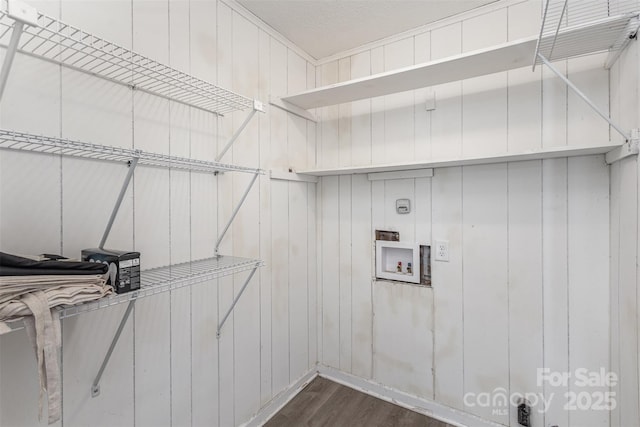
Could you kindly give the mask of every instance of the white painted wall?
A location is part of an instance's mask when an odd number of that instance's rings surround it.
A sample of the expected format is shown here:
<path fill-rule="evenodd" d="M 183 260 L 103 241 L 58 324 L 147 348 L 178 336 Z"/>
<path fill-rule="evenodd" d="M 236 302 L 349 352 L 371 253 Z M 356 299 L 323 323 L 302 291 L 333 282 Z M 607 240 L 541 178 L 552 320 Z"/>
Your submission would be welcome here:
<path fill-rule="evenodd" d="M 640 326 L 638 317 L 640 302 L 638 291 L 640 272 L 638 268 L 637 258 L 640 251 L 638 221 L 640 217 L 638 204 L 640 187 L 637 158 L 631 157 L 611 166 L 611 229 L 610 242 L 611 254 L 610 289 L 611 309 L 611 370 L 618 373 L 619 383 L 611 389 L 618 397 L 618 406 L 611 416 L 611 425 L 635 425 L 640 417 L 640 371 L 638 345 L 640 341 Z M 630 47 L 623 53 L 611 72 L 611 112 L 614 119 L 625 129 L 640 128 L 640 106 L 638 102 L 638 92 L 640 85 L 640 49 L 637 43 L 632 43 Z"/>
<path fill-rule="evenodd" d="M 593 371 L 610 368 L 609 209 L 610 188 L 609 169 L 601 155 L 575 158 L 455 168 L 437 169 L 433 178 L 369 182 L 362 176 L 324 177 L 319 185 L 321 232 L 321 363 L 505 425 L 517 425 L 515 406 L 501 411 L 465 404 L 467 393 L 540 393 L 552 402 L 546 413 L 533 412 L 533 426 L 611 426 L 609 411 L 565 411 L 566 393 L 607 391 L 606 387 L 579 389 L 573 379 L 560 388 L 537 382 L 538 367 L 566 373 L 582 367 Z M 609 127 L 548 70 L 516 70 L 434 87 L 437 110 L 427 113 L 423 105 L 427 89 L 318 109 L 318 168 L 497 154 L 568 145 L 589 145 L 609 141 Z M 507 2 L 456 22 L 433 26 L 405 38 L 399 36 L 321 63 L 317 72 L 319 84 L 328 84 L 439 58 L 535 34 L 538 30 L 542 1 Z M 398 230 L 406 242 L 430 243 L 448 239 L 451 261 L 433 264 L 433 289 L 373 280 L 372 249 L 375 228 Z M 556 63 L 606 111 L 609 107 L 609 72 L 601 68 L 602 54 Z M 415 211 L 403 217 L 394 213 L 396 198 L 411 198 Z"/>
<path fill-rule="evenodd" d="M 220 252 L 264 259 L 268 265 L 258 271 L 223 330 L 220 340 L 215 339 L 216 326 L 245 280 L 244 273 L 139 301 L 105 372 L 99 398 L 90 398 L 90 386 L 125 308 L 120 305 L 63 321 L 63 419 L 57 426 L 172 425 L 236 425 L 248 420 L 260 407 L 316 364 L 316 200 L 314 184 L 273 181 L 263 175 L 248 197 L 222 247 Z M 108 2 L 46 1 L 31 3 L 45 13 L 244 95 L 266 101 L 269 94 L 296 91 L 315 86 L 315 68 L 272 31 L 239 13 L 223 1 L 135 1 Z M 18 54 L 1 107 L 0 124 L 7 128 L 98 143 L 211 160 L 249 112 L 218 119 L 212 115 Z M 0 155 L 0 250 L 15 253 L 59 253 L 78 257 L 80 249 L 96 245 L 127 169 L 121 165 L 2 151 Z M 247 185 L 249 176 L 231 173 L 220 176 L 139 167 L 106 247 L 140 250 L 145 268 L 211 257 L 215 239 Z M 222 161 L 236 164 L 278 170 L 315 161 L 315 125 L 271 108 L 252 122 Z M 37 420 L 38 392 L 35 358 L 23 330 L 0 337 L 0 426 L 45 425 Z"/>

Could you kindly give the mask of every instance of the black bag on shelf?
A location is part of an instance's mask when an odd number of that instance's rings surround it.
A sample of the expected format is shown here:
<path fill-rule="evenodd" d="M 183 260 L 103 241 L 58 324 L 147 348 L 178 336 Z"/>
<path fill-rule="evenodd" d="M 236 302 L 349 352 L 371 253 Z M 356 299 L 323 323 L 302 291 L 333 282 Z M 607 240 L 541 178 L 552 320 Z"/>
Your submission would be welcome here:
<path fill-rule="evenodd" d="M 42 275 L 102 275 L 108 272 L 108 265 L 93 262 L 73 261 L 64 261 L 66 258 L 55 255 L 45 255 L 46 260 L 38 261 L 6 253 L 0 252 L 0 276 L 19 276 Z"/>

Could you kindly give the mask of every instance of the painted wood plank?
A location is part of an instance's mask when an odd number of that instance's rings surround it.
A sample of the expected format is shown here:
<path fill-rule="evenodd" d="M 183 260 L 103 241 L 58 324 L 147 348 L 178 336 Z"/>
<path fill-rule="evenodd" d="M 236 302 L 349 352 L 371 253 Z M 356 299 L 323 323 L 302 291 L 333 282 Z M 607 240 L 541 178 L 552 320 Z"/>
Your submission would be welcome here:
<path fill-rule="evenodd" d="M 541 20 L 544 4 L 536 0 L 529 0 L 508 6 L 508 39 L 512 41 L 529 36 L 529 35 L 539 33 Z"/>
<path fill-rule="evenodd" d="M 542 237 L 542 163 L 538 161 L 508 164 L 508 252 L 509 310 L 509 393 L 534 393 L 539 397 L 543 392 L 542 384 L 538 384 L 537 369 L 543 366 L 543 336 Z M 544 426 L 544 403 L 531 399 L 533 413 L 531 425 L 539 427 Z M 517 425 L 517 409 L 510 406 L 509 421 L 512 425 Z"/>
<path fill-rule="evenodd" d="M 489 153 L 499 153 L 507 151 L 507 73 L 498 73 L 493 75 L 474 78 L 462 82 L 463 93 L 462 108 L 463 124 L 462 128 L 463 144 L 463 156 L 470 156 L 485 155 Z M 462 46 L 463 52 L 501 43 L 505 43 L 507 39 L 507 10 L 503 9 L 463 21 L 462 26 Z"/>
<path fill-rule="evenodd" d="M 529 149 L 538 149 L 542 147 L 542 72 L 541 67 L 532 72 L 529 68 L 508 71 L 508 151 L 519 151 Z M 539 1 L 526 1 L 508 7 L 508 40 L 512 41 L 524 37 L 529 34 L 533 34 L 539 31 L 542 7 Z"/>
<path fill-rule="evenodd" d="M 352 111 L 350 103 L 339 105 L 338 132 L 338 159 L 338 166 L 347 166 L 352 164 L 352 146 L 351 123 Z M 351 57 L 339 59 L 338 62 L 338 81 L 346 81 L 351 79 Z"/>
<path fill-rule="evenodd" d="M 431 157 L 431 121 L 432 113 L 427 111 L 426 104 L 434 95 L 433 88 L 422 88 L 414 91 L 414 157 L 417 159 L 426 159 Z M 428 62 L 431 57 L 431 35 L 429 31 L 414 37 L 414 63 L 417 64 Z"/>
<path fill-rule="evenodd" d="M 414 238 L 415 242 L 424 245 L 431 244 L 432 222 L 432 179 L 425 177 L 420 178 L 416 178 L 414 183 L 415 189 L 414 195 L 415 199 L 414 207 L 415 213 L 415 233 Z"/>
<path fill-rule="evenodd" d="M 340 221 L 339 214 L 339 179 L 335 177 L 324 177 L 322 181 L 321 209 L 322 221 L 322 269 L 323 273 L 322 282 L 322 355 L 321 362 L 328 366 L 340 368 L 340 286 L 339 264 L 340 242 L 339 225 Z"/>
<path fill-rule="evenodd" d="M 621 371 L 620 366 L 620 339 L 621 335 L 620 320 L 620 242 L 621 238 L 620 219 L 620 200 L 622 192 L 620 162 L 617 162 L 610 167 L 610 240 L 610 331 L 610 370 L 620 376 Z M 615 408 L 610 412 L 610 421 L 612 425 L 620 425 L 621 413 L 622 411 L 621 404 L 617 404 Z M 621 378 L 618 382 L 610 387 L 611 392 L 618 396 L 620 395 L 620 382 L 626 382 L 626 379 Z M 635 330 L 636 322 L 631 323 Z M 637 186 L 637 180 L 632 184 Z"/>
<path fill-rule="evenodd" d="M 377 281 L 373 284 L 374 336 L 374 380 L 386 385 L 420 397 L 433 396 L 432 363 L 424 363 L 432 357 L 433 331 L 429 307 L 433 305 L 431 289 L 423 287 L 386 281 Z"/>
<path fill-rule="evenodd" d="M 320 164 L 324 167 L 335 167 L 339 166 L 339 150 L 340 146 L 339 131 L 339 124 L 340 110 L 338 106 L 333 106 L 322 108 L 319 115 L 320 119 L 319 127 L 322 138 L 322 148 L 320 160 Z M 323 65 L 319 67 L 321 76 L 320 83 L 324 85 L 339 82 L 339 69 L 338 62 L 334 61 Z"/>
<path fill-rule="evenodd" d="M 2 251 L 10 253 L 24 254 L 59 253 L 62 248 L 61 235 L 62 229 L 61 206 L 62 202 L 61 179 L 62 160 L 51 156 L 39 156 L 28 153 L 3 151 L 0 154 L 0 191 L 3 199 L 0 205 L 0 236 Z"/>
<path fill-rule="evenodd" d="M 544 344 L 544 369 L 560 373 L 569 372 L 569 358 L 568 338 L 569 334 L 568 315 L 568 274 L 567 259 L 568 255 L 567 228 L 568 212 L 567 159 L 543 160 L 542 206 L 543 234 L 543 288 L 544 330 L 543 334 Z M 545 417 L 545 424 L 569 425 L 569 413 L 564 408 L 568 386 L 560 384 L 553 385 L 544 380 L 543 385 L 546 400 L 551 398 Z"/>
<path fill-rule="evenodd" d="M 351 229 L 352 291 L 352 361 L 351 372 L 359 377 L 372 378 L 372 330 L 371 326 L 373 321 L 372 302 L 372 281 L 373 261 L 372 257 L 373 237 L 372 224 L 371 183 L 362 176 L 353 176 L 351 180 L 351 214 L 352 220 Z"/>
<path fill-rule="evenodd" d="M 308 183 L 288 183 L 289 188 L 288 195 L 288 233 L 289 237 L 288 248 L 289 316 L 290 346 L 289 350 L 290 354 L 289 379 L 291 381 L 300 377 L 308 371 L 309 355 L 309 328 L 308 305 L 309 289 L 307 281 L 308 275 L 308 240 L 307 236 L 308 224 L 308 215 L 307 211 L 308 201 Z"/>
<path fill-rule="evenodd" d="M 198 373 L 192 377 L 192 419 L 193 425 L 216 425 L 219 421 L 219 397 L 220 390 L 218 385 L 219 367 L 219 355 L 218 348 L 219 342 L 216 338 L 216 331 L 219 317 L 218 302 L 218 281 L 210 281 L 192 287 L 192 300 L 191 313 L 192 319 L 191 336 L 192 348 L 191 352 L 192 358 L 191 364 L 193 373 Z"/>
<path fill-rule="evenodd" d="M 607 114 L 609 110 L 609 72 L 601 66 L 606 61 L 606 53 L 568 60 L 568 78 L 579 88 L 584 88 L 590 100 L 598 106 L 600 110 Z M 609 140 L 609 125 L 588 105 L 570 89 L 567 100 L 568 145 L 576 145 L 597 139 L 604 141 Z M 612 133 L 616 133 L 613 129 Z"/>
<path fill-rule="evenodd" d="M 324 298 L 324 252 L 323 248 L 324 244 L 319 243 L 323 242 L 325 222 L 324 215 L 324 189 L 323 180 L 320 180 L 316 186 L 316 210 L 317 214 L 316 223 L 316 234 L 318 241 L 316 249 L 318 257 L 317 259 L 316 284 L 317 289 L 316 296 L 317 342 L 317 356 L 318 364 L 324 364 Z"/>
<path fill-rule="evenodd" d="M 414 94 L 410 92 L 389 95 L 385 96 L 385 126 L 384 130 L 385 142 L 385 160 L 392 162 L 414 159 Z M 384 46 L 384 63 L 385 71 L 396 69 L 413 64 L 414 58 L 414 38 L 408 38 Z"/>
<path fill-rule="evenodd" d="M 218 41 L 217 26 L 211 24 L 218 22 L 217 13 L 217 3 L 211 2 L 189 2 L 190 14 L 190 50 L 190 70 L 191 74 L 207 81 L 216 82 L 218 78 L 218 68 L 217 64 L 218 56 Z"/>
<path fill-rule="evenodd" d="M 608 168 L 600 155 L 568 159 L 568 249 L 569 323 L 569 368 L 571 372 L 581 368 L 594 372 L 609 365 L 609 326 L 609 290 L 602 286 L 609 278 L 609 234 L 609 177 Z M 609 416 L 607 411 L 585 410 L 578 409 L 569 413 L 569 423 L 584 426 L 607 425 Z M 569 391 L 579 393 L 585 391 L 589 393 L 606 392 L 609 387 L 578 386 L 575 380 L 569 382 Z"/>
<path fill-rule="evenodd" d="M 176 425 L 186 425 L 192 422 L 191 404 L 192 400 L 192 334 L 184 331 L 191 331 L 192 326 L 191 321 L 191 306 L 192 296 L 191 287 L 170 292 L 170 363 L 171 385 L 171 424 Z"/>
<path fill-rule="evenodd" d="M 318 271 L 319 267 L 318 254 L 318 239 L 319 233 L 317 213 L 317 185 L 308 183 L 307 188 L 308 193 L 307 200 L 307 207 L 306 211 L 307 219 L 307 274 L 308 296 L 307 314 L 308 318 L 308 370 L 316 366 L 319 360 L 318 356 L 319 354 L 318 337 L 320 328 L 318 318 L 319 309 L 318 304 L 318 293 L 321 292 L 321 286 L 318 285 Z"/>
<path fill-rule="evenodd" d="M 233 338 L 235 419 L 237 423 L 247 420 L 260 408 L 260 304 L 259 279 L 255 275 L 246 288 L 234 310 L 234 334 Z M 232 17 L 233 62 L 233 88 L 240 93 L 251 94 L 258 92 L 260 84 L 259 67 L 259 29 L 234 11 Z M 259 258 L 260 252 L 259 240 L 255 238 L 260 234 L 259 218 L 260 198 L 258 185 L 254 184 L 233 223 L 233 240 L 234 254 L 254 259 Z M 260 162 L 259 152 L 256 148 L 256 143 L 259 139 L 259 120 L 255 116 L 232 146 L 234 163 L 256 168 Z M 230 174 L 233 179 L 233 203 L 238 204 L 252 178 L 249 174 Z M 235 297 L 239 294 L 247 279 L 247 273 L 233 275 L 233 292 Z M 246 120 L 248 112 L 238 112 L 233 114 L 233 128 L 235 132 Z"/>
<path fill-rule="evenodd" d="M 265 266 L 259 269 L 260 287 L 260 321 L 261 347 L 260 354 L 261 358 L 260 382 L 261 406 L 271 399 L 272 393 L 272 362 L 271 358 L 272 350 L 271 323 L 272 319 L 271 307 L 271 280 L 272 270 L 271 225 L 271 183 L 267 176 L 260 176 L 258 181 L 260 196 L 260 223 L 265 225 L 260 227 L 260 259 L 264 260 Z M 261 79 L 260 84 L 260 98 L 265 99 L 269 94 L 271 85 L 270 46 L 270 38 L 266 32 L 259 30 L 259 63 Z M 267 168 L 271 161 L 271 133 L 270 129 L 271 113 L 258 115 L 259 129 L 259 140 L 260 168 Z"/>
<path fill-rule="evenodd" d="M 436 99 L 436 109 L 431 114 L 432 158 L 454 158 L 462 155 L 462 82 L 453 82 L 446 84 L 438 85 L 433 88 Z M 462 23 L 457 23 L 436 29 L 431 32 L 431 60 L 437 60 L 449 56 L 462 53 Z"/>
<path fill-rule="evenodd" d="M 352 368 L 352 260 L 352 184 L 351 177 L 347 176 L 338 177 L 339 195 L 338 201 L 339 219 L 339 320 L 340 329 L 339 332 L 339 349 L 340 363 L 339 368 L 344 371 L 350 372 Z"/>
<path fill-rule="evenodd" d="M 289 182 L 271 181 L 271 198 L 272 220 L 271 224 L 272 242 L 272 298 L 271 302 L 272 324 L 272 383 L 273 393 L 277 393 L 289 386 L 290 378 L 290 326 L 289 295 L 290 285 L 288 276 L 289 252 L 288 248 L 290 239 L 288 222 Z"/>
<path fill-rule="evenodd" d="M 288 170 L 289 165 L 288 152 L 288 133 L 287 113 L 281 110 L 273 108 L 269 110 L 268 117 L 270 117 L 271 168 L 279 168 L 283 170 Z M 287 49 L 280 43 L 271 38 L 270 43 L 270 59 L 269 63 L 270 85 L 270 91 L 286 90 L 287 86 Z"/>
<path fill-rule="evenodd" d="M 568 89 L 565 83 L 560 79 L 550 70 L 545 67 L 542 67 L 542 144 L 544 148 L 563 146 L 567 145 L 567 103 Z M 560 72 L 566 74 L 567 70 L 567 61 L 558 61 L 553 64 Z"/>
<path fill-rule="evenodd" d="M 451 256 L 449 262 L 435 262 L 432 257 L 432 283 L 434 299 L 434 400 L 457 409 L 465 409 L 463 405 L 464 386 L 463 335 L 463 291 L 462 256 Z M 433 240 L 444 240 L 449 242 L 450 254 L 462 254 L 462 168 L 445 168 L 437 172 L 432 180 L 432 226 Z"/>
<path fill-rule="evenodd" d="M 218 373 L 219 425 L 235 425 L 235 364 L 234 351 L 235 317 L 232 312 L 218 340 Z M 233 10 L 226 5 L 218 3 L 217 8 L 217 83 L 224 87 L 233 87 Z M 233 174 L 225 174 L 218 177 L 218 232 L 222 231 L 233 210 L 234 191 L 233 186 Z M 234 300 L 234 277 L 229 277 L 218 279 L 218 321 L 219 323 Z M 218 129 L 217 138 L 218 146 L 216 152 L 219 152 L 226 142 L 233 134 L 233 115 L 218 120 Z M 231 227 L 220 244 L 220 253 L 234 254 L 234 228 Z M 235 162 L 233 151 L 225 155 L 225 160 L 229 162 Z"/>
<path fill-rule="evenodd" d="M 542 70 L 537 68 L 534 74 L 528 69 L 508 71 L 508 124 L 507 128 L 508 152 L 520 152 L 528 150 L 539 150 L 542 146 Z"/>
<path fill-rule="evenodd" d="M 637 256 L 637 237 L 638 233 L 637 212 L 638 201 L 637 184 L 638 180 L 637 161 L 632 159 L 627 159 L 620 163 L 621 192 L 619 201 L 620 221 L 619 273 L 620 292 L 619 296 L 620 336 L 620 368 L 619 372 L 620 384 L 620 393 L 617 400 L 621 410 L 620 425 L 631 425 L 640 417 L 638 405 L 639 393 L 638 385 L 639 381 L 639 359 L 637 350 L 638 346 L 638 327 L 637 323 L 638 303 L 636 287 L 638 280 L 637 266 L 635 261 Z M 613 264 L 612 269 L 616 268 Z"/>
<path fill-rule="evenodd" d="M 372 149 L 371 145 L 372 141 L 372 131 L 371 100 L 362 100 L 351 103 L 351 143 L 352 165 L 363 165 L 371 163 Z M 365 51 L 351 57 L 351 65 L 350 74 L 351 78 L 358 78 L 370 75 L 371 71 L 371 51 Z"/>
<path fill-rule="evenodd" d="M 307 134 L 307 120 L 294 115 L 288 115 L 287 127 L 288 131 L 288 166 L 294 166 L 297 168 L 303 168 L 307 163 L 308 157 L 306 140 Z M 290 91 L 295 90 L 304 90 L 307 86 L 307 74 L 306 63 L 301 57 L 290 50 L 287 50 L 287 86 Z"/>
<path fill-rule="evenodd" d="M 169 424 L 171 420 L 171 351 L 170 294 L 162 294 L 136 302 L 135 323 L 134 352 L 134 363 L 144 369 L 135 369 L 135 424 L 152 426 Z M 134 219 L 135 239 L 134 250 L 141 252 L 141 264 L 143 268 L 149 268 L 170 265 L 170 186 L 168 170 L 149 168 L 142 168 L 136 172 L 135 181 L 136 194 L 134 200 Z M 147 390 L 158 390 L 152 396 Z M 159 401 L 162 409 L 154 407 Z"/>
<path fill-rule="evenodd" d="M 378 97 L 371 100 L 371 163 L 376 164 L 383 163 L 385 159 L 385 97 Z M 384 47 L 380 46 L 371 50 L 371 74 L 381 73 L 385 71 L 384 64 Z"/>
<path fill-rule="evenodd" d="M 509 370 L 508 365 L 508 254 L 507 250 L 508 238 L 507 165 L 493 166 L 476 166 L 463 169 L 463 243 L 462 254 L 450 253 L 450 258 L 462 256 L 464 264 L 463 274 L 464 332 L 464 393 L 480 393 L 508 387 Z M 483 418 L 507 424 L 508 412 L 494 412 L 492 407 L 476 405 L 465 409 Z"/>
<path fill-rule="evenodd" d="M 135 424 L 144 426 L 167 425 L 171 423 L 171 385 L 170 370 L 171 366 L 170 317 L 170 296 L 167 292 L 150 298 L 142 299 L 136 303 L 136 309 L 135 316 L 130 319 L 135 321 L 134 351 L 134 365 L 139 368 L 134 370 L 135 390 Z M 155 406 L 160 402 L 160 408 Z M 154 389 L 154 393 L 149 392 Z"/>
<path fill-rule="evenodd" d="M 319 148 L 317 140 L 317 132 L 318 126 L 316 121 L 307 121 L 307 137 L 306 141 L 307 161 L 308 166 L 317 165 Z M 307 88 L 312 88 L 316 86 L 316 67 L 310 63 L 307 63 Z"/>

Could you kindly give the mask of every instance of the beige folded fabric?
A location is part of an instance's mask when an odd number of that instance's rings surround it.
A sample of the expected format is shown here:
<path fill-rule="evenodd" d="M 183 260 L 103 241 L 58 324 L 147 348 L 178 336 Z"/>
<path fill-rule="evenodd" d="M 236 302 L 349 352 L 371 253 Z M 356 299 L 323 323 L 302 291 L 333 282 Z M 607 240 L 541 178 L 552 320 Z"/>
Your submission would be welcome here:
<path fill-rule="evenodd" d="M 59 420 L 61 415 L 61 392 L 59 358 L 61 343 L 59 312 L 53 308 L 74 305 L 103 298 L 113 292 L 111 286 L 106 285 L 107 275 L 80 275 L 68 276 L 58 275 L 46 276 L 8 276 L 0 277 L 0 335 L 12 330 L 6 323 L 24 318 L 25 328 L 35 351 L 40 381 L 39 419 L 42 415 L 44 393 L 48 394 L 48 423 L 52 424 Z"/>

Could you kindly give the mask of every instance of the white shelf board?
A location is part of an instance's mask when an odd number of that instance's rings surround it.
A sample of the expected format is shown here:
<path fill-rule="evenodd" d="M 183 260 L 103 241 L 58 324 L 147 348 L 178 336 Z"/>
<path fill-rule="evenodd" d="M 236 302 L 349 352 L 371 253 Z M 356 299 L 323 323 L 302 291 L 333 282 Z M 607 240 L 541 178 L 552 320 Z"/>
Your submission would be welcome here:
<path fill-rule="evenodd" d="M 538 35 L 523 39 L 400 69 L 322 87 L 282 97 L 282 101 L 292 104 L 303 109 L 311 109 L 412 90 L 529 66 L 533 65 Z M 633 15 L 626 14 L 597 22 L 591 25 L 583 25 L 573 28 L 566 28 L 558 33 L 557 44 L 563 46 L 573 46 L 577 49 L 575 53 L 568 49 L 562 49 L 563 58 L 600 51 L 616 43 L 620 33 L 607 31 L 613 25 L 633 19 Z M 606 35 L 608 40 L 599 39 L 596 44 L 588 37 L 584 43 L 576 43 L 590 33 Z M 543 36 L 542 43 L 547 40 Z"/>
<path fill-rule="evenodd" d="M 436 160 L 429 161 L 378 165 L 348 167 L 329 169 L 315 169 L 298 171 L 299 174 L 305 174 L 315 176 L 329 176 L 358 174 L 425 169 L 488 164 L 534 160 L 548 159 L 581 156 L 604 154 L 623 146 L 620 144 L 608 144 L 599 146 L 583 147 L 560 147 L 552 148 L 540 151 L 468 158 Z"/>

